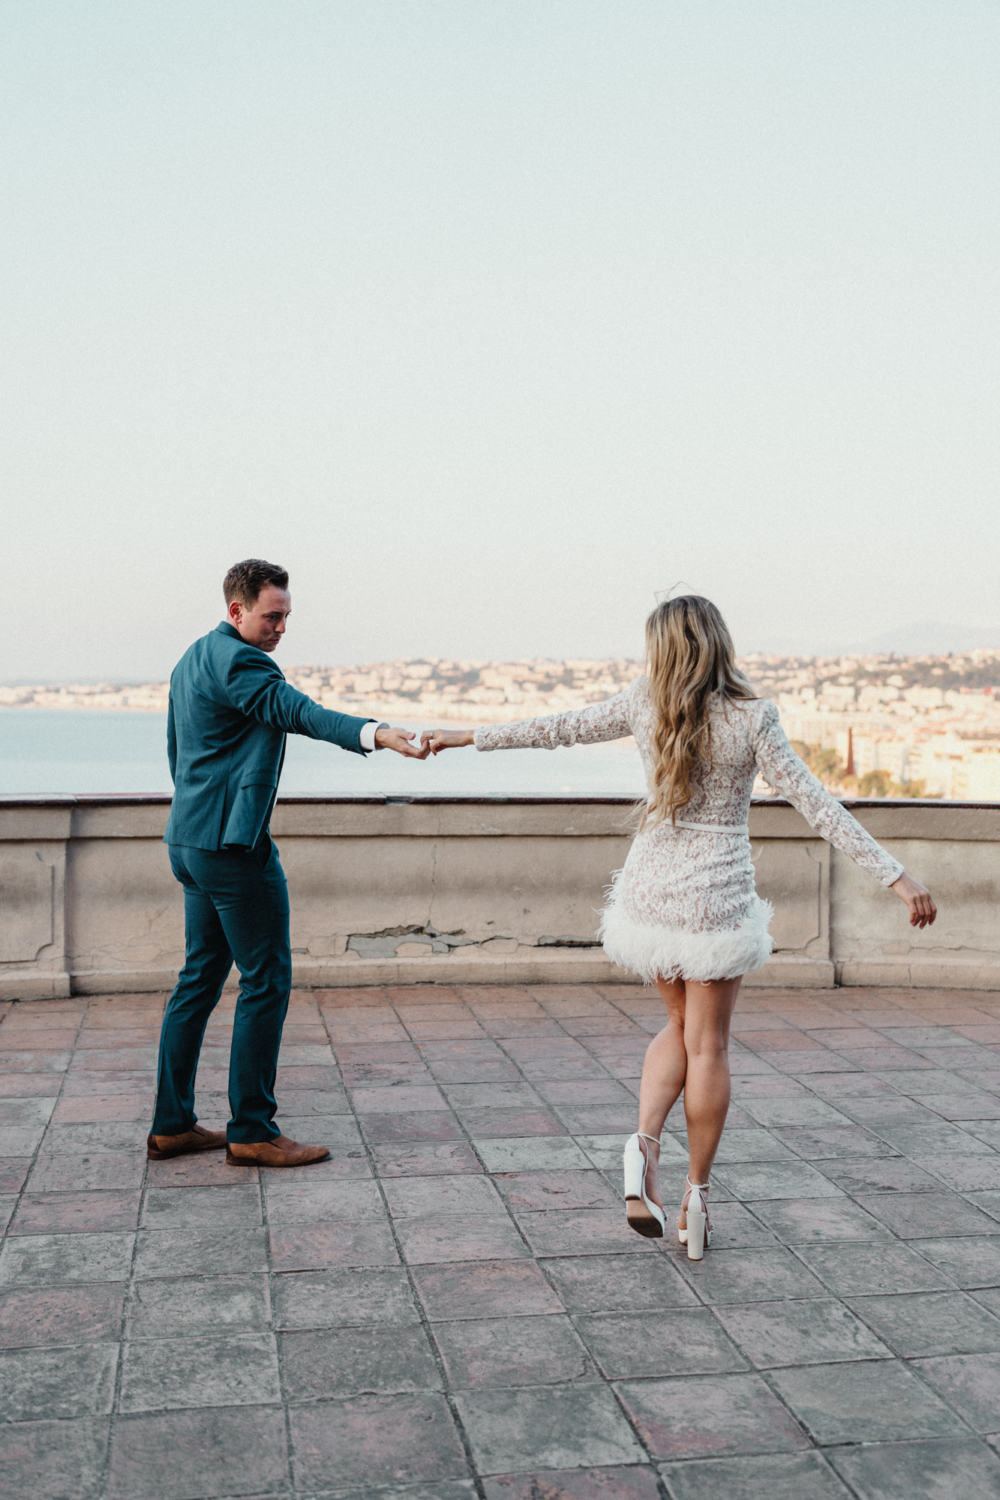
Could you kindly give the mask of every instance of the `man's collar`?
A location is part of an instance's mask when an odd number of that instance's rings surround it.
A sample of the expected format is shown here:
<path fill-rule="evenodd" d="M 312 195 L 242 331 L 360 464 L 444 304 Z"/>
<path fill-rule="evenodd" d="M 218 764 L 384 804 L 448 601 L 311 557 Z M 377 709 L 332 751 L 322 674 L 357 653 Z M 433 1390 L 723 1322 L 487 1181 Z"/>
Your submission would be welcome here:
<path fill-rule="evenodd" d="M 224 620 L 215 629 L 220 633 L 227 634 L 232 637 L 242 640 L 240 634 L 232 624 Z"/>

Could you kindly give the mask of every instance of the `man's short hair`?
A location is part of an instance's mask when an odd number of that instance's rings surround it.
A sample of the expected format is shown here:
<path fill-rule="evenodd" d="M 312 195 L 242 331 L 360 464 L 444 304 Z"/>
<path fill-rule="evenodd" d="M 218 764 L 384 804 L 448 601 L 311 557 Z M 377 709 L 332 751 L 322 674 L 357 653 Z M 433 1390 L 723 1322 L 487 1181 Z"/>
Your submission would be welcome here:
<path fill-rule="evenodd" d="M 232 566 L 225 576 L 223 583 L 224 598 L 227 606 L 234 600 L 241 602 L 245 608 L 250 609 L 256 602 L 262 589 L 269 585 L 282 589 L 288 589 L 289 578 L 287 571 L 279 566 L 260 559 L 246 559 Z"/>

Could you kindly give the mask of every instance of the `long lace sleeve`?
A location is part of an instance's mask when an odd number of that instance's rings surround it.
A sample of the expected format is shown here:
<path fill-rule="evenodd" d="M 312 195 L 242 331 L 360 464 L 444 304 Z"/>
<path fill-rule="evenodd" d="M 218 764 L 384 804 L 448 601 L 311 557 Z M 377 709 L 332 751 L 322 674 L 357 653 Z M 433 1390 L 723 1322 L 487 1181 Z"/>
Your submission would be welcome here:
<path fill-rule="evenodd" d="M 501 725 L 480 726 L 474 733 L 475 748 L 480 751 L 515 748 L 539 748 L 548 749 L 624 738 L 632 734 L 630 710 L 634 685 L 609 699 L 580 710 Z"/>
<path fill-rule="evenodd" d="M 817 832 L 887 887 L 892 884 L 904 873 L 904 867 L 877 843 L 836 799 L 832 797 L 794 752 L 781 726 L 776 705 L 764 700 L 757 710 L 752 741 L 756 762 L 768 783 L 795 806 Z"/>

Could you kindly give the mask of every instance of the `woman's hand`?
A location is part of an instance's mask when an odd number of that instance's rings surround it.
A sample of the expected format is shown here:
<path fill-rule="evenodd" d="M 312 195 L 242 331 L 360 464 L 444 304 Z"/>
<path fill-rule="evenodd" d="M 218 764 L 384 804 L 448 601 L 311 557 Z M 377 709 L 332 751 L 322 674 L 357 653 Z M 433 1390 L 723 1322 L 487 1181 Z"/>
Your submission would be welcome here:
<path fill-rule="evenodd" d="M 436 729 L 422 731 L 421 742 L 425 755 L 428 750 L 436 756 L 443 750 L 471 745 L 474 741 L 473 730 L 453 730 Z"/>
<path fill-rule="evenodd" d="M 910 912 L 910 925 L 921 928 L 931 924 L 936 920 L 937 910 L 935 903 L 929 891 L 904 872 L 890 888 L 897 896 L 907 904 Z"/>

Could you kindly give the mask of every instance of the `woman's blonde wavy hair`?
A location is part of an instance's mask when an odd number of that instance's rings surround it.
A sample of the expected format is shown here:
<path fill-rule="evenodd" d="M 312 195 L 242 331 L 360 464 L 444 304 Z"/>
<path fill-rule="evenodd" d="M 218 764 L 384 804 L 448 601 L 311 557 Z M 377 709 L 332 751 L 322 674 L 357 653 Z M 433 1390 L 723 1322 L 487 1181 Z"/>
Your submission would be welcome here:
<path fill-rule="evenodd" d="M 649 696 L 656 719 L 652 789 L 640 816 L 640 827 L 676 819 L 676 814 L 689 803 L 702 768 L 711 764 L 710 700 L 718 692 L 726 699 L 749 700 L 757 697 L 749 681 L 736 666 L 733 640 L 718 608 L 709 599 L 689 594 L 660 603 L 646 620 L 646 666 Z"/>

